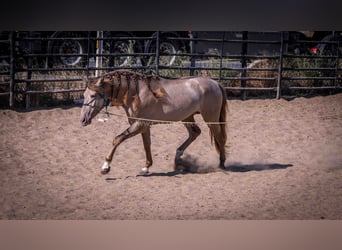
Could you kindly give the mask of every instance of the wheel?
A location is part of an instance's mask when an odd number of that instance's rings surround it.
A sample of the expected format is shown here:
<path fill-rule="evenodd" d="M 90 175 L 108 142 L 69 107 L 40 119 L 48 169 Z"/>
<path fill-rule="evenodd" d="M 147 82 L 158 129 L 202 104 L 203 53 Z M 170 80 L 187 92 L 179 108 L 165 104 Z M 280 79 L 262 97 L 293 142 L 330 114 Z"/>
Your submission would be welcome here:
<path fill-rule="evenodd" d="M 342 48 L 340 44 L 338 48 L 337 45 L 338 44 L 330 43 L 320 43 L 314 47 L 316 50 L 316 54 L 324 55 L 326 56 L 330 56 L 341 55 L 342 53 Z M 322 42 L 333 42 L 334 40 L 334 36 L 332 34 L 325 36 L 322 40 Z M 339 40 L 341 39 L 341 34 L 336 34 L 336 39 Z"/>
<path fill-rule="evenodd" d="M 135 60 L 134 56 L 126 55 L 124 54 L 132 54 L 136 52 L 140 52 L 139 46 L 139 42 L 135 40 L 120 40 L 117 38 L 124 37 L 130 37 L 133 35 L 126 33 L 105 33 L 104 37 L 112 37 L 114 38 L 109 40 L 105 39 L 103 43 L 103 54 L 109 54 L 102 59 L 104 67 L 127 67 L 135 65 Z M 108 55 L 113 53 L 114 55 Z M 120 56 L 121 53 L 124 56 Z"/>
<path fill-rule="evenodd" d="M 160 43 L 160 56 L 159 63 L 164 66 L 172 66 L 176 58 L 176 55 L 173 55 L 177 53 L 178 46 L 176 44 L 169 42 L 168 42 L 165 41 Z"/>
<path fill-rule="evenodd" d="M 178 45 L 174 43 L 167 41 L 162 41 L 160 42 L 159 51 L 159 65 L 166 66 L 172 66 L 174 63 L 176 59 L 176 54 L 178 49 Z M 156 53 L 156 42 L 154 41 L 150 43 L 149 43 L 147 47 L 146 48 L 146 53 Z M 144 61 L 146 65 L 154 65 L 156 64 L 156 60 L 155 56 L 150 56 L 152 57 L 146 57 L 145 56 Z"/>
<path fill-rule="evenodd" d="M 164 66 L 171 66 L 175 63 L 177 56 L 178 55 L 175 55 L 181 47 L 180 42 L 176 41 L 167 40 L 166 37 L 176 36 L 173 34 L 163 34 L 160 38 L 159 51 L 159 65 Z M 145 49 L 145 53 L 156 53 L 156 40 L 151 40 L 147 42 Z M 157 64 L 156 63 L 156 59 L 154 55 L 150 57 L 144 57 L 144 64 L 148 66 Z"/>
<path fill-rule="evenodd" d="M 342 49 L 341 44 L 338 48 L 336 44 L 324 44 L 318 48 L 320 54 L 323 55 L 330 56 L 334 56 L 338 54 L 340 57 L 342 54 Z"/>
<path fill-rule="evenodd" d="M 64 40 L 57 40 L 53 41 L 50 52 L 54 54 L 62 54 L 59 56 L 57 55 L 52 57 L 53 66 L 60 64 L 71 67 L 73 66 L 80 65 L 86 61 L 83 55 L 87 53 L 87 49 L 86 42 L 80 40 L 76 40 L 68 39 L 67 38 L 74 37 L 87 37 L 79 33 L 73 32 L 63 32 L 55 36 L 60 38 L 64 37 L 68 37 Z M 68 56 L 68 54 L 80 54 L 78 55 L 72 55 Z"/>

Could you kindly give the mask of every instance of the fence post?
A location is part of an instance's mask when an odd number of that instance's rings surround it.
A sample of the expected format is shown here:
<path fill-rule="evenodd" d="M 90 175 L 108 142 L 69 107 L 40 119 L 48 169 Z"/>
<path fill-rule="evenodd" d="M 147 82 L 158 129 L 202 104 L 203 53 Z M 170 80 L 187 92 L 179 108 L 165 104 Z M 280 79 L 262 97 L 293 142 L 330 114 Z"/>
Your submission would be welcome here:
<path fill-rule="evenodd" d="M 219 77 L 220 82 L 222 79 L 222 69 L 223 53 L 225 41 L 224 42 L 225 38 L 225 32 L 223 32 L 221 46 L 220 60 L 220 64 Z"/>
<path fill-rule="evenodd" d="M 195 60 L 193 56 L 195 50 L 194 45 L 194 41 L 192 40 L 190 40 L 189 47 L 190 45 L 190 52 L 191 56 L 190 61 L 190 73 L 189 71 L 190 76 L 193 76 L 194 74 Z M 192 31 L 188 31 L 190 32 L 188 34 L 190 39 L 194 39 L 193 38 L 193 34 Z"/>
<path fill-rule="evenodd" d="M 156 75 L 159 76 L 159 64 L 160 48 L 160 33 L 158 30 L 156 33 Z"/>
<path fill-rule="evenodd" d="M 27 80 L 31 80 L 32 76 L 32 70 L 31 72 L 32 64 L 32 57 L 30 56 L 27 61 Z M 30 106 L 31 97 L 30 94 L 26 93 L 26 108 L 27 110 Z M 29 81 L 26 82 L 25 91 L 26 91 L 30 90 L 31 86 L 31 82 Z M 32 42 L 30 39 L 28 48 L 29 50 L 29 54 L 32 54 Z M 32 32 L 29 32 L 29 37 L 32 37 Z M 37 97 L 37 95 L 39 94 L 35 94 L 36 99 Z M 34 105 L 35 105 L 38 103 L 36 102 Z"/>
<path fill-rule="evenodd" d="M 11 31 L 10 34 L 10 72 L 10 87 L 9 106 L 12 107 L 13 107 L 13 101 L 14 95 L 13 97 L 15 78 L 15 70 L 14 66 L 15 60 L 14 58 L 15 54 L 15 40 L 14 31 Z"/>
<path fill-rule="evenodd" d="M 338 36 L 336 36 L 336 32 L 334 30 L 333 37 L 334 35 L 333 40 L 335 43 L 336 41 L 335 52 L 336 57 L 335 64 L 335 77 L 333 81 L 334 83 L 334 89 L 335 87 L 334 91 L 336 91 L 337 87 L 338 77 L 339 65 L 339 59 L 340 55 L 339 51 L 340 41 L 340 35 Z"/>
<path fill-rule="evenodd" d="M 96 67 L 95 75 L 96 77 L 100 75 L 102 72 L 101 68 L 100 70 L 98 69 L 99 67 L 102 68 L 102 55 L 100 56 L 97 55 L 103 53 L 103 31 L 97 31 L 97 43 L 96 58 L 96 63 L 95 67 Z M 89 50 L 88 53 L 89 55 Z"/>
<path fill-rule="evenodd" d="M 241 87 L 244 88 L 246 87 L 246 79 L 247 71 L 246 73 L 247 64 L 247 60 L 246 56 L 248 47 L 248 43 L 246 41 L 248 38 L 248 33 L 249 32 L 245 31 L 243 33 L 242 40 L 243 38 L 242 49 L 241 55 L 242 53 L 241 64 L 241 68 L 243 69 L 241 75 Z M 245 89 L 242 89 L 241 92 L 241 97 L 244 101 L 246 98 L 246 93 Z"/>
<path fill-rule="evenodd" d="M 89 62 L 90 57 L 89 59 L 90 47 L 90 36 L 91 32 L 89 31 L 88 30 L 87 39 L 87 59 L 86 74 L 88 80 L 89 76 L 89 66 L 90 60 Z"/>
<path fill-rule="evenodd" d="M 284 50 L 283 52 L 284 44 L 284 33 L 282 30 L 281 34 L 280 49 L 279 56 L 278 71 L 277 84 L 277 88 L 276 99 L 280 99 L 281 95 L 281 88 L 282 76 L 283 60 L 283 56 Z"/>

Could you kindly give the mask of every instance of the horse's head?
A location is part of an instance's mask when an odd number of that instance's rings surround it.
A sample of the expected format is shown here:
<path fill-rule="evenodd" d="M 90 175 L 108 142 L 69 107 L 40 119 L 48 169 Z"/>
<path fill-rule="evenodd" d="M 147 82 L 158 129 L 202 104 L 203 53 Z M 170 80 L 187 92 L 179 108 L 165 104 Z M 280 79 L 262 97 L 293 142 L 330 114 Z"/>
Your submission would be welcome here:
<path fill-rule="evenodd" d="M 89 125 L 91 122 L 92 118 L 93 118 L 101 111 L 104 106 L 105 101 L 104 98 L 105 93 L 104 92 L 103 79 L 101 76 L 100 78 L 92 79 L 83 79 L 83 80 L 86 84 L 86 89 L 83 95 L 84 95 L 84 102 L 81 111 L 80 121 L 83 126 Z"/>

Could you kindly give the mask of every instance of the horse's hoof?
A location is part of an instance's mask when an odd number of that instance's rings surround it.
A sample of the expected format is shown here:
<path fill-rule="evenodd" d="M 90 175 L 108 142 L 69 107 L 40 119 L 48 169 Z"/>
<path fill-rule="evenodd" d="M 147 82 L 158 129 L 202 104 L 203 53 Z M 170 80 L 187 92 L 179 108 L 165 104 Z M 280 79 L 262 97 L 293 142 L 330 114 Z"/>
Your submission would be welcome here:
<path fill-rule="evenodd" d="M 175 169 L 175 171 L 174 172 L 178 174 L 182 174 L 186 172 L 184 169 Z"/>
<path fill-rule="evenodd" d="M 110 167 L 103 169 L 101 169 L 101 174 L 104 175 L 109 173 L 110 171 Z"/>
<path fill-rule="evenodd" d="M 101 174 L 104 174 L 102 175 L 109 173 L 110 169 L 109 163 L 106 161 L 105 161 L 101 169 Z"/>
<path fill-rule="evenodd" d="M 138 175 L 139 176 L 149 176 L 151 173 L 150 172 L 146 172 L 140 171 Z"/>
<path fill-rule="evenodd" d="M 229 168 L 224 165 L 220 165 L 219 168 L 223 170 L 229 170 L 227 169 Z"/>
<path fill-rule="evenodd" d="M 150 174 L 149 170 L 147 170 L 149 169 L 145 167 L 143 168 L 142 169 L 139 174 L 140 175 L 141 175 L 145 176 Z"/>

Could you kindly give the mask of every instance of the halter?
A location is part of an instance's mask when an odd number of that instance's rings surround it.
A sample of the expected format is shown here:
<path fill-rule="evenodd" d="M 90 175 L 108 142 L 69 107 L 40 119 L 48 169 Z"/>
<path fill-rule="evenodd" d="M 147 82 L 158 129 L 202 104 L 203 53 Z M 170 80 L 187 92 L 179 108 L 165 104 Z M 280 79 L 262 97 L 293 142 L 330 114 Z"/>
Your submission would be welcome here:
<path fill-rule="evenodd" d="M 103 106 L 101 107 L 105 107 L 105 112 L 104 112 L 109 118 L 109 113 L 107 109 L 107 108 L 109 105 L 110 101 L 109 99 L 105 99 L 101 94 L 97 93 L 100 97 L 104 99 Z M 100 111 L 101 111 L 101 108 L 99 108 L 95 106 L 89 105 L 94 102 L 96 102 L 94 101 L 98 98 L 95 96 L 94 98 L 87 103 L 86 103 L 81 106 L 88 106 L 96 110 L 96 109 Z"/>
<path fill-rule="evenodd" d="M 103 107 L 105 107 L 105 111 L 104 113 L 109 117 L 110 114 L 107 109 L 111 100 L 106 98 L 105 97 L 105 96 L 98 92 L 95 92 L 104 100 L 102 108 L 99 108 L 95 106 L 89 105 L 94 102 L 97 98 L 96 96 L 86 104 L 83 104 L 83 106 L 89 106 L 94 109 L 96 109 L 100 111 Z M 114 98 L 114 100 L 119 98 L 122 85 L 122 76 L 120 73 L 113 75 L 116 76 L 118 81 L 118 85 L 116 89 L 115 84 L 116 83 L 111 84 L 111 88 L 112 98 Z M 135 93 L 133 97 L 134 97 L 139 94 L 139 77 L 135 76 L 134 79 L 135 89 Z M 128 74 L 123 75 L 125 76 L 127 84 L 127 91 L 129 92 L 131 88 L 131 76 Z M 149 79 L 149 81 L 148 86 L 152 93 L 154 94 L 150 85 L 150 80 L 152 79 Z M 112 80 L 112 74 L 109 78 L 109 80 Z"/>

